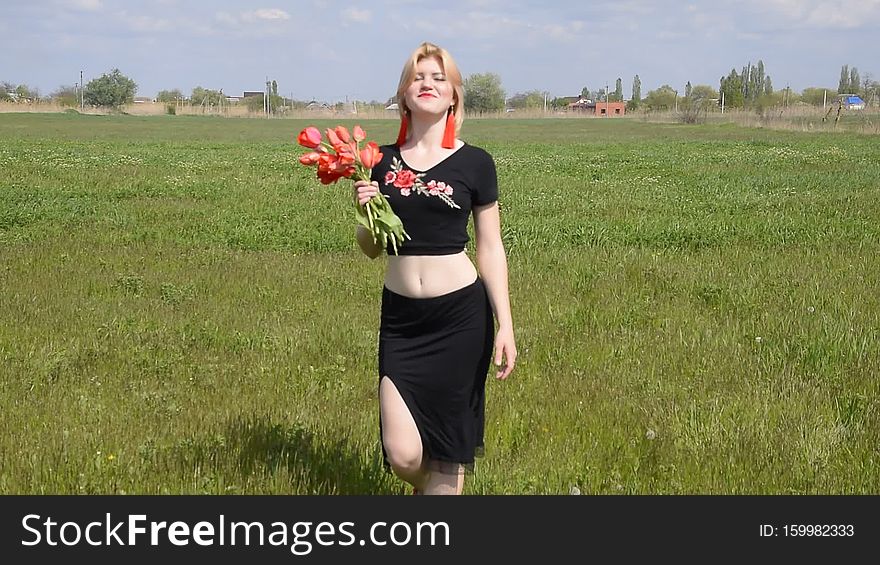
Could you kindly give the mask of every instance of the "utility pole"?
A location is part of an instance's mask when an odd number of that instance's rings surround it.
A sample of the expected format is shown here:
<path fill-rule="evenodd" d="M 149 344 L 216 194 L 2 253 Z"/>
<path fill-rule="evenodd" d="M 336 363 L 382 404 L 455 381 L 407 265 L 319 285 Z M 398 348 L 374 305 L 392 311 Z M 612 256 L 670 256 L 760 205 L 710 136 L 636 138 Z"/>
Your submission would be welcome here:
<path fill-rule="evenodd" d="M 80 76 L 80 84 L 81 106 L 81 111 L 84 111 L 84 91 L 83 76 L 83 72 L 81 69 Z"/>
<path fill-rule="evenodd" d="M 270 83 L 267 75 L 266 80 L 266 84 L 264 100 L 264 108 L 267 120 L 269 117 L 271 109 L 270 104 Z"/>
<path fill-rule="evenodd" d="M 608 94 L 609 86 L 607 82 L 606 81 L 605 96 L 605 117 L 609 117 L 609 105 Z"/>
<path fill-rule="evenodd" d="M 823 111 L 826 107 L 827 97 L 827 90 L 826 88 L 823 92 Z"/>
<path fill-rule="evenodd" d="M 721 96 L 721 112 L 722 116 L 724 114 L 725 104 L 725 94 L 723 90 L 722 89 Z"/>

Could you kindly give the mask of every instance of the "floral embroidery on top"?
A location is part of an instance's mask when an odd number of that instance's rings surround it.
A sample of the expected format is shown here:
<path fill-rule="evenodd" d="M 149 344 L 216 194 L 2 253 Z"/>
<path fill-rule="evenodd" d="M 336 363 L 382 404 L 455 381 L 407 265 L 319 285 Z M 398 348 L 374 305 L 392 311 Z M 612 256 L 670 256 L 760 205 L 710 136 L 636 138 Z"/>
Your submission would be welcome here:
<path fill-rule="evenodd" d="M 460 209 L 459 205 L 452 200 L 453 188 L 449 185 L 441 181 L 431 180 L 426 183 L 423 179 L 426 173 L 417 174 L 403 167 L 403 162 L 396 157 L 392 158 L 391 171 L 387 172 L 384 179 L 386 185 L 392 185 L 398 188 L 402 196 L 409 196 L 413 191 L 424 196 L 436 196 L 453 208 Z"/>

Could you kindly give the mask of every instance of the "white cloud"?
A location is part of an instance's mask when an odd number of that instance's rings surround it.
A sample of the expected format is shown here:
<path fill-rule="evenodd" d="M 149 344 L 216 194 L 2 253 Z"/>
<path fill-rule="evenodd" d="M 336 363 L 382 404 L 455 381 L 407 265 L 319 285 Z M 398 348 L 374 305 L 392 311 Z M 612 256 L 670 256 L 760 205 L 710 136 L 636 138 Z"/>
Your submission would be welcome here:
<path fill-rule="evenodd" d="M 359 10 L 355 8 L 348 8 L 342 11 L 342 16 L 345 21 L 356 23 L 365 23 L 370 22 L 372 16 L 370 10 Z"/>
<path fill-rule="evenodd" d="M 273 8 L 271 9 L 259 9 L 254 11 L 242 13 L 241 16 L 242 20 L 246 22 L 263 21 L 281 21 L 290 19 L 290 15 L 281 9 Z"/>
<path fill-rule="evenodd" d="M 822 29 L 851 29 L 860 28 L 880 22 L 880 0 L 860 0 L 853 2 L 845 0 L 753 0 L 759 11 L 767 11 L 773 16 L 780 18 L 790 25 Z"/>
<path fill-rule="evenodd" d="M 261 9 L 245 12 L 235 15 L 223 11 L 215 13 L 214 20 L 219 23 L 231 27 L 239 27 L 245 24 L 254 24 L 262 22 L 281 22 L 291 19 L 290 14 L 280 9 L 273 8 L 271 9 Z"/>
<path fill-rule="evenodd" d="M 101 0 L 67 0 L 66 3 L 71 8 L 84 11 L 95 11 L 99 10 L 102 6 Z"/>

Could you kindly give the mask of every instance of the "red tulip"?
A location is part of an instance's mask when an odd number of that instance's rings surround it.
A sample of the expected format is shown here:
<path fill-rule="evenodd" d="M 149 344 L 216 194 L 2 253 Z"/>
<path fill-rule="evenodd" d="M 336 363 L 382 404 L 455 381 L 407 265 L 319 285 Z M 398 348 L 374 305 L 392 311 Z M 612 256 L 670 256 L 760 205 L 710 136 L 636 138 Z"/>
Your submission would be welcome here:
<path fill-rule="evenodd" d="M 366 145 L 360 152 L 360 158 L 363 165 L 366 169 L 371 169 L 377 165 L 381 160 L 383 155 L 379 150 L 379 146 L 374 142 L 370 141 Z"/>
<path fill-rule="evenodd" d="M 299 160 L 303 165 L 312 166 L 316 165 L 318 163 L 321 153 L 315 152 L 310 152 L 300 156 Z"/>
<path fill-rule="evenodd" d="M 342 142 L 347 144 L 351 141 L 351 137 L 348 130 L 344 126 L 340 125 L 335 128 L 335 132 Z"/>
<path fill-rule="evenodd" d="M 343 176 L 329 171 L 323 171 L 319 169 L 317 173 L 318 178 L 321 183 L 327 185 L 334 183 Z"/>
<path fill-rule="evenodd" d="M 353 129 L 353 136 L 356 142 L 360 142 L 366 140 L 366 135 L 363 129 L 357 124 Z"/>
<path fill-rule="evenodd" d="M 329 128 L 326 130 L 326 134 L 329 140 L 331 145 L 334 149 L 338 151 L 338 149 L 343 143 L 338 135 L 334 129 Z"/>
<path fill-rule="evenodd" d="M 345 149 L 340 148 L 338 155 L 339 162 L 348 165 L 353 165 L 356 161 L 354 153 L 347 147 L 343 148 Z"/>
<path fill-rule="evenodd" d="M 338 156 L 327 153 L 320 154 L 317 162 L 319 170 L 328 170 L 335 167 L 336 163 L 338 160 Z"/>
<path fill-rule="evenodd" d="M 322 140 L 322 136 L 317 128 L 310 126 L 301 131 L 297 140 L 300 145 L 309 148 L 314 149 L 319 147 Z"/>

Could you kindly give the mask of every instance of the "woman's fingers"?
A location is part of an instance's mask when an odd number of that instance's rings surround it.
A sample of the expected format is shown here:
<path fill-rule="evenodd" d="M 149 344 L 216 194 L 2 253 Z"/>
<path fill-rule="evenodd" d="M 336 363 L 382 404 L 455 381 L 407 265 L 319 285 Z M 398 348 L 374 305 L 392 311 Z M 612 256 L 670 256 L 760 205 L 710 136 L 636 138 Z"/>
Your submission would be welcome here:
<path fill-rule="evenodd" d="M 364 205 L 370 200 L 378 194 L 378 183 L 374 181 L 370 183 L 363 181 L 356 181 L 354 185 L 354 190 L 357 200 L 360 205 Z"/>
<path fill-rule="evenodd" d="M 495 363 L 499 370 L 496 373 L 496 378 L 500 380 L 505 380 L 514 369 L 517 354 L 514 346 L 505 343 L 500 343 L 496 350 Z M 504 363 L 502 366 L 502 358 Z"/>

